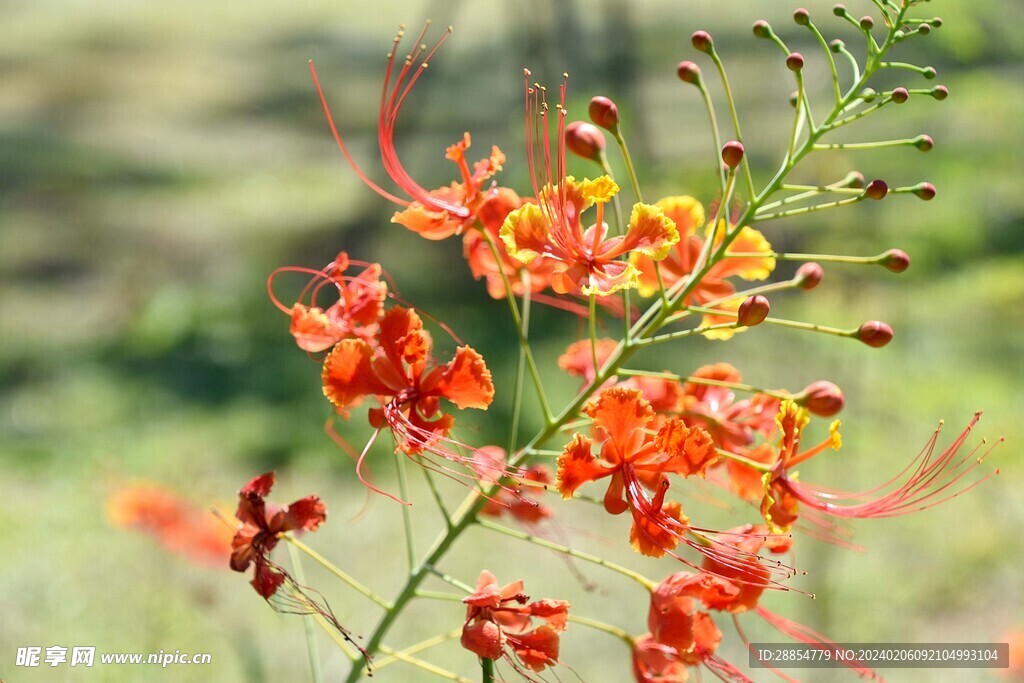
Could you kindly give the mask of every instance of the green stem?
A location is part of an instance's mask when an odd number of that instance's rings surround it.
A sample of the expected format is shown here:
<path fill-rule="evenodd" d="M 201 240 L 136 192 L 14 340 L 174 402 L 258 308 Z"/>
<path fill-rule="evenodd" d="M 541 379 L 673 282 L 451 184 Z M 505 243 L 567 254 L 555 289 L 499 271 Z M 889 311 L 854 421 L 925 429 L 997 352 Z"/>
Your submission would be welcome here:
<path fill-rule="evenodd" d="M 510 455 L 516 451 L 522 408 L 522 398 L 526 367 L 526 354 L 522 346 L 520 346 L 517 359 L 517 365 L 512 398 L 512 415 L 507 452 Z M 523 337 L 528 339 L 531 308 L 531 285 L 529 272 L 524 269 L 522 273 L 524 288 L 522 303 L 521 331 Z"/>
<path fill-rule="evenodd" d="M 481 658 L 482 683 L 494 683 L 494 660 L 486 658 Z"/>
<path fill-rule="evenodd" d="M 450 631 L 447 633 L 438 635 L 398 651 L 398 654 L 407 656 L 415 654 L 437 646 L 454 639 L 459 638 L 462 632 L 461 628 Z M 373 661 L 373 670 L 378 671 L 387 666 L 397 661 L 401 661 L 398 657 L 392 655 Z"/>
<path fill-rule="evenodd" d="M 568 620 L 573 623 L 577 623 L 612 635 L 624 641 L 628 646 L 632 647 L 635 639 L 622 629 L 600 621 L 577 615 L 569 615 Z"/>
<path fill-rule="evenodd" d="M 323 683 L 323 674 L 317 642 L 315 637 L 314 628 L 315 621 L 310 614 L 302 617 L 312 680 L 316 683 Z M 301 585 L 305 585 L 306 581 L 298 549 L 293 545 L 289 544 L 288 549 L 295 581 Z"/>
<path fill-rule="evenodd" d="M 401 505 L 403 525 L 405 536 L 405 542 L 409 571 L 413 571 L 416 565 L 416 556 L 413 526 L 411 512 L 411 505 Z M 399 450 L 395 450 L 395 457 L 401 498 L 406 501 L 410 500 L 406 463 L 406 456 Z"/>
<path fill-rule="evenodd" d="M 443 499 L 430 470 L 425 468 L 420 468 L 423 473 L 432 496 L 445 522 L 447 527 L 451 527 L 451 518 Z"/>
<path fill-rule="evenodd" d="M 627 577 L 651 591 L 657 584 L 639 573 L 591 554 L 576 550 L 567 546 L 561 545 L 533 535 L 495 523 L 489 520 L 480 519 L 477 524 L 483 528 L 515 538 L 588 562 L 598 565 Z"/>
<path fill-rule="evenodd" d="M 308 546 L 291 535 L 286 534 L 279 537 L 303 552 L 342 581 L 387 611 L 393 608 L 392 604 L 371 590 Z"/>
<path fill-rule="evenodd" d="M 741 131 L 736 105 L 724 65 L 713 45 L 709 51 L 709 55 L 712 59 L 717 69 L 723 84 L 724 91 L 731 117 L 737 141 L 743 144 L 743 137 Z M 744 155 L 742 161 L 743 170 L 747 180 L 747 185 L 750 198 L 754 197 L 755 193 L 755 189 L 753 183 L 753 177 L 749 165 L 748 155 Z"/>

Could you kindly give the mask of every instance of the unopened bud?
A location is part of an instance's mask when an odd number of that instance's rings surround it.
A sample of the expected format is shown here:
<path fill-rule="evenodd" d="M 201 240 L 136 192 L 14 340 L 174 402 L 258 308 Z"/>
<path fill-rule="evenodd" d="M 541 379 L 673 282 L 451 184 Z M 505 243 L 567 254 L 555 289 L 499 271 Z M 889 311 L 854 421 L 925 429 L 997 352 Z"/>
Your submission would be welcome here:
<path fill-rule="evenodd" d="M 804 66 L 804 58 L 800 53 L 794 52 L 789 54 L 786 60 L 787 68 L 792 71 L 800 71 Z"/>
<path fill-rule="evenodd" d="M 842 40 L 838 39 L 833 39 L 829 44 L 830 49 L 832 52 L 837 54 L 841 52 L 845 46 L 845 44 Z"/>
<path fill-rule="evenodd" d="M 566 147 L 573 153 L 582 158 L 599 162 L 606 145 L 606 140 L 600 129 L 589 123 L 582 121 L 574 121 L 565 128 L 565 139 Z"/>
<path fill-rule="evenodd" d="M 799 25 L 805 25 L 809 24 L 810 20 L 810 16 L 808 10 L 804 8 L 800 8 L 794 11 L 793 18 L 795 23 Z"/>
<path fill-rule="evenodd" d="M 897 249 L 891 249 L 883 254 L 879 262 L 882 266 L 895 273 L 900 273 L 906 270 L 910 264 L 910 258 L 904 251 Z"/>
<path fill-rule="evenodd" d="M 691 42 L 694 48 L 701 52 L 709 52 L 713 47 L 713 41 L 711 35 L 705 31 L 701 30 L 692 34 L 691 38 Z"/>
<path fill-rule="evenodd" d="M 753 24 L 752 31 L 754 36 L 763 39 L 769 38 L 772 34 L 772 30 L 767 21 L 759 20 Z"/>
<path fill-rule="evenodd" d="M 929 135 L 920 135 L 914 139 L 913 144 L 920 151 L 927 152 L 934 148 L 934 141 Z"/>
<path fill-rule="evenodd" d="M 865 88 L 860 91 L 859 96 L 863 101 L 867 102 L 871 102 L 877 97 L 877 93 L 874 89 L 870 88 Z"/>
<path fill-rule="evenodd" d="M 936 78 L 937 74 L 937 70 L 931 66 L 926 67 L 921 71 L 925 79 L 932 80 Z"/>
<path fill-rule="evenodd" d="M 863 188 L 865 180 L 863 174 L 857 171 L 852 171 L 844 178 L 843 185 L 844 187 L 853 188 Z"/>
<path fill-rule="evenodd" d="M 948 89 L 945 85 L 940 85 L 932 88 L 931 94 L 933 98 L 940 101 L 944 100 L 948 97 L 949 93 Z"/>
<path fill-rule="evenodd" d="M 799 102 L 799 91 L 793 91 L 789 97 L 789 103 L 791 107 L 796 108 Z"/>
<path fill-rule="evenodd" d="M 701 70 L 693 61 L 681 61 L 677 67 L 677 74 L 680 80 L 687 83 L 698 84 L 701 80 Z"/>
<path fill-rule="evenodd" d="M 844 5 L 840 4 L 836 4 L 833 8 L 833 13 L 835 16 L 842 17 L 846 15 L 847 11 Z"/>
<path fill-rule="evenodd" d="M 839 387 L 831 382 L 822 380 L 811 383 L 799 394 L 795 397 L 795 401 L 813 414 L 820 417 L 832 417 L 843 409 L 845 402 L 844 396 Z"/>
<path fill-rule="evenodd" d="M 897 87 L 892 91 L 891 96 L 892 101 L 897 104 L 901 104 L 906 102 L 909 98 L 909 93 L 907 89 L 902 87 Z"/>
<path fill-rule="evenodd" d="M 936 188 L 931 183 L 923 182 L 914 187 L 913 192 L 916 196 L 923 200 L 928 201 L 932 200 L 936 195 Z"/>
<path fill-rule="evenodd" d="M 809 262 L 800 266 L 796 272 L 794 279 L 795 283 L 801 288 L 808 291 L 813 289 L 819 285 L 823 277 L 824 273 L 822 266 L 815 262 Z"/>
<path fill-rule="evenodd" d="M 589 106 L 589 115 L 592 121 L 597 125 L 613 133 L 617 131 L 619 120 L 619 116 L 617 107 L 612 100 L 607 97 L 601 96 L 596 96 L 591 99 Z"/>
<path fill-rule="evenodd" d="M 931 33 L 932 28 L 930 24 L 926 23 L 921 23 L 917 29 L 919 34 L 925 36 Z"/>
<path fill-rule="evenodd" d="M 740 327 L 752 327 L 758 325 L 763 322 L 770 312 L 770 304 L 767 298 L 761 295 L 757 295 L 746 298 L 740 305 L 737 312 L 738 316 L 737 321 Z"/>
<path fill-rule="evenodd" d="M 874 200 L 880 200 L 885 198 L 888 193 L 888 186 L 884 181 L 877 179 L 870 182 L 865 189 L 864 193 L 867 198 Z"/>
<path fill-rule="evenodd" d="M 887 323 L 880 321 L 868 321 L 861 325 L 857 331 L 856 338 L 863 343 L 874 348 L 880 348 L 885 346 L 892 340 L 894 333 L 892 329 Z"/>
<path fill-rule="evenodd" d="M 870 16 L 864 16 L 858 22 L 861 28 L 866 31 L 871 30 L 874 26 L 874 19 Z"/>
<path fill-rule="evenodd" d="M 721 157 L 724 163 L 730 168 L 736 168 L 741 162 L 744 156 L 744 147 L 739 141 L 730 141 L 722 147 Z"/>
<path fill-rule="evenodd" d="M 939 17 L 934 17 L 927 22 L 933 27 L 937 29 L 941 27 L 944 21 Z"/>

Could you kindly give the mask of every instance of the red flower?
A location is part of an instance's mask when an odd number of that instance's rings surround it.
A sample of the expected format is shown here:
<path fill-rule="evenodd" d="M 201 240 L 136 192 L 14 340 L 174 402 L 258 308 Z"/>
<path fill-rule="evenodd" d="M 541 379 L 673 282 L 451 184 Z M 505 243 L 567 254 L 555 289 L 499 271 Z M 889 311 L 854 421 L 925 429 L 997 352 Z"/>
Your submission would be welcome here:
<path fill-rule="evenodd" d="M 700 635 L 698 621 L 700 602 L 710 596 L 716 600 L 728 600 L 736 597 L 740 590 L 735 584 L 719 576 L 706 572 L 698 573 L 680 572 L 670 576 L 659 584 L 652 593 L 648 624 L 651 634 L 658 642 L 671 646 L 681 652 L 690 651 L 694 646 L 696 637 Z"/>
<path fill-rule="evenodd" d="M 736 591 L 706 591 L 700 596 L 708 608 L 738 613 L 753 609 L 766 589 L 778 586 L 768 567 L 785 567 L 780 563 L 762 563 L 759 558 L 760 551 L 767 550 L 774 554 L 781 554 L 789 551 L 792 545 L 792 537 L 788 535 L 775 535 L 765 526 L 744 525 L 724 532 L 719 537 L 722 544 L 732 546 L 736 552 L 728 552 L 719 557 L 706 556 L 703 567 L 704 571 L 734 584 Z"/>
<path fill-rule="evenodd" d="M 632 664 L 634 676 L 637 683 L 687 683 L 689 677 L 687 665 L 680 657 L 678 650 L 667 645 L 657 642 L 650 633 L 633 640 Z"/>
<path fill-rule="evenodd" d="M 558 663 L 559 634 L 565 630 L 568 620 L 569 602 L 545 599 L 533 602 L 524 594 L 522 581 L 517 581 L 500 588 L 495 576 L 484 569 L 478 578 L 476 592 L 463 600 L 468 606 L 461 640 L 463 647 L 486 659 L 506 659 L 519 673 L 523 673 L 521 666 L 537 672 Z M 542 623 L 535 626 L 534 619 Z"/>
<path fill-rule="evenodd" d="M 374 339 L 387 293 L 387 284 L 380 281 L 382 273 L 380 264 L 350 261 L 346 252 L 341 252 L 334 261 L 320 271 L 293 267 L 278 268 L 268 279 L 268 291 L 273 302 L 291 317 L 290 331 L 300 348 L 311 353 L 327 350 L 344 338 Z M 313 275 L 312 280 L 305 287 L 300 298 L 290 309 L 280 302 L 274 294 L 272 288 L 274 278 L 284 272 L 298 272 Z M 319 305 L 320 292 L 325 288 L 331 290 L 338 298 L 324 308 Z M 345 275 L 350 265 L 361 265 L 364 269 L 356 275 Z M 301 302 L 308 294 L 310 304 Z"/>
<path fill-rule="evenodd" d="M 255 478 L 239 491 L 239 504 L 235 515 L 240 523 L 231 545 L 232 549 L 230 561 L 231 568 L 238 572 L 245 572 L 251 564 L 255 564 L 255 572 L 252 584 L 257 593 L 269 600 L 288 577 L 282 569 L 270 561 L 269 555 L 278 542 L 280 534 L 297 530 L 314 531 L 326 520 L 326 507 L 320 498 L 313 495 L 300 499 L 286 507 L 268 506 L 264 499 L 269 493 L 275 482 L 275 473 L 269 472 Z"/>
<path fill-rule="evenodd" d="M 655 419 L 654 410 L 638 390 L 615 387 L 603 391 L 583 409 L 590 418 L 601 443 L 600 458 L 593 456 L 594 441 L 577 433 L 558 459 L 558 487 L 564 498 L 570 498 L 582 484 L 606 477 L 611 478 L 604 500 L 605 509 L 613 515 L 630 510 L 633 518 L 631 541 L 638 553 L 658 557 L 675 548 L 689 527 L 678 502 L 664 502 L 668 486 L 667 474 L 701 475 L 718 456 L 710 437 L 701 429 L 690 429 L 680 420 L 668 420 L 652 438 L 645 432 Z M 657 492 L 652 499 L 644 490 L 644 486 Z"/>
<path fill-rule="evenodd" d="M 336 128 L 325 97 L 311 62 L 309 67 L 331 131 L 339 148 L 360 179 L 381 196 L 406 208 L 396 213 L 392 220 L 431 240 L 442 239 L 462 231 L 464 227 L 472 223 L 481 207 L 495 195 L 490 191 L 484 191 L 484 183 L 502 168 L 505 157 L 497 147 L 493 147 L 488 158 L 475 163 L 471 171 L 465 159 L 465 153 L 470 145 L 470 134 L 465 132 L 463 139 L 448 148 L 445 156 L 458 166 L 462 182 L 453 182 L 450 186 L 428 191 L 413 180 L 402 164 L 395 149 L 394 134 L 398 115 L 413 86 L 427 68 L 429 61 L 450 34 L 450 28 L 429 51 L 422 42 L 429 26 L 429 21 L 414 43 L 412 52 L 407 55 L 398 73 L 394 73 L 396 58 L 404 30 L 398 32 L 388 59 L 382 89 L 378 119 L 378 140 L 383 165 L 390 178 L 407 194 L 407 200 L 386 191 L 369 179 L 352 159 Z"/>

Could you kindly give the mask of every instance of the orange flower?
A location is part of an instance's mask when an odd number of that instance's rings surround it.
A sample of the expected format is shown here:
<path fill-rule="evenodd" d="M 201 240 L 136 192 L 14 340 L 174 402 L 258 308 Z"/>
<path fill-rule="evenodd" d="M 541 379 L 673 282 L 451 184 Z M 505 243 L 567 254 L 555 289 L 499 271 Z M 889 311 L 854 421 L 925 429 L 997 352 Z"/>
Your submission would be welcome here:
<path fill-rule="evenodd" d="M 589 384 L 597 374 L 594 365 L 594 352 L 591 347 L 590 339 L 584 339 L 572 343 L 558 359 L 558 364 L 561 369 L 570 375 L 582 378 L 585 384 Z M 611 356 L 618 346 L 618 342 L 609 338 L 604 338 L 596 340 L 596 353 L 598 366 L 603 366 Z"/>
<path fill-rule="evenodd" d="M 767 564 L 761 563 L 759 553 L 765 549 L 774 554 L 781 554 L 789 551 L 792 545 L 792 537 L 788 535 L 775 535 L 765 526 L 744 525 L 724 532 L 719 538 L 723 546 L 730 546 L 735 552 L 725 552 L 721 557 L 705 556 L 703 570 L 717 577 L 732 582 L 737 590 L 733 591 L 706 591 L 700 596 L 708 608 L 738 613 L 753 609 L 766 589 L 778 587 Z M 781 567 L 781 563 L 776 563 L 775 568 Z"/>
<path fill-rule="evenodd" d="M 380 264 L 352 261 L 342 252 L 321 271 L 294 267 L 286 267 L 275 270 L 268 279 L 268 291 L 272 300 L 279 309 L 291 316 L 290 331 L 301 349 L 311 354 L 329 349 L 339 341 L 348 338 L 373 339 L 387 294 L 387 284 L 381 281 L 382 271 Z M 273 281 L 279 275 L 286 272 L 306 273 L 313 276 L 300 295 L 300 300 L 289 309 L 273 294 Z M 334 302 L 325 307 L 318 305 L 321 292 L 326 288 L 338 297 Z M 355 275 L 345 275 L 351 265 L 363 266 L 363 270 Z M 310 304 L 301 302 L 308 294 Z"/>
<path fill-rule="evenodd" d="M 521 297 L 526 291 L 524 271 L 529 275 L 529 288 L 532 294 L 537 294 L 549 286 L 553 264 L 544 260 L 536 260 L 526 265 L 511 257 L 499 235 L 500 229 L 509 213 L 521 206 L 523 202 L 513 190 L 501 187 L 495 189 L 492 198 L 482 206 L 477 215 L 482 229 L 467 231 L 463 239 L 463 252 L 475 279 L 485 278 L 488 294 L 495 299 L 501 299 L 507 296 L 502 271 L 510 282 L 514 294 Z M 488 239 L 493 242 L 500 261 L 496 261 Z"/>
<path fill-rule="evenodd" d="M 491 572 L 483 570 L 478 579 L 475 593 L 462 600 L 468 606 L 461 640 L 463 647 L 486 659 L 505 659 L 520 674 L 523 667 L 537 672 L 558 663 L 559 645 L 559 634 L 565 630 L 568 620 L 569 602 L 547 599 L 531 602 L 523 590 L 523 581 L 517 581 L 500 588 L 496 578 Z M 534 619 L 542 623 L 535 626 Z"/>
<path fill-rule="evenodd" d="M 667 645 L 657 642 L 650 633 L 634 639 L 632 657 L 633 671 L 636 683 L 687 683 L 689 677 L 687 665 L 680 657 L 678 650 Z"/>
<path fill-rule="evenodd" d="M 659 584 L 652 593 L 651 602 L 648 618 L 648 626 L 652 635 L 658 642 L 671 646 L 681 652 L 691 651 L 695 644 L 695 638 L 699 635 L 698 608 L 702 599 L 711 594 L 725 599 L 734 598 L 739 591 L 737 586 L 719 576 L 705 572 L 696 573 L 680 572 L 670 576 Z"/>
<path fill-rule="evenodd" d="M 578 182 L 570 176 L 561 180 L 559 185 L 548 185 L 537 195 L 537 204 L 526 204 L 509 214 L 500 233 L 510 255 L 527 265 L 542 258 L 556 263 L 551 283 L 555 291 L 561 294 L 579 292 L 585 295 L 607 296 L 619 290 L 637 286 L 638 272 L 635 267 L 619 258 L 630 253 L 643 254 L 654 260 L 660 260 L 679 239 L 674 224 L 655 205 L 635 204 L 624 236 L 608 238 L 608 225 L 604 221 L 604 207 L 618 191 L 618 186 L 607 176 Z M 583 213 L 596 203 L 596 223 L 584 229 L 581 219 Z"/>
<path fill-rule="evenodd" d="M 679 232 L 679 240 L 656 269 L 653 260 L 642 254 L 635 254 L 630 261 L 639 270 L 639 291 L 642 296 L 652 296 L 658 289 L 658 271 L 666 288 L 671 287 L 693 273 L 703 248 L 705 237 L 698 235 L 698 229 L 705 224 L 705 210 L 695 198 L 687 196 L 675 196 L 660 200 L 655 204 L 675 224 Z M 735 276 L 748 280 L 762 280 L 769 277 L 775 266 L 771 245 L 758 230 L 744 226 L 729 247 L 729 251 L 735 253 L 757 253 L 765 256 L 751 257 L 723 258 L 710 268 L 700 282 L 687 296 L 683 303 L 702 304 L 712 301 L 727 299 L 736 293 L 735 287 L 727 278 Z M 733 330 L 716 330 L 705 334 L 710 338 L 726 339 L 732 335 Z M 725 222 L 720 222 L 714 239 L 716 247 L 725 237 Z M 734 320 L 727 317 L 705 316 L 704 325 Z M 740 299 L 718 305 L 721 309 L 737 308 Z"/>
<path fill-rule="evenodd" d="M 398 115 L 410 91 L 427 67 L 430 60 L 450 34 L 450 28 L 428 51 L 423 42 L 429 22 L 418 37 L 398 73 L 394 73 L 395 61 L 405 30 L 399 31 L 387 60 L 387 68 L 383 82 L 378 119 L 378 140 L 383 167 L 390 177 L 409 197 L 404 199 L 386 191 L 368 178 L 351 157 L 338 132 L 312 63 L 310 69 L 330 130 L 340 150 L 361 180 L 381 196 L 406 208 L 394 215 L 392 221 L 401 224 L 428 239 L 437 240 L 459 233 L 475 220 L 477 212 L 494 195 L 484 189 L 484 183 L 502 168 L 506 158 L 497 147 L 492 147 L 489 157 L 475 163 L 471 171 L 465 159 L 465 153 L 470 145 L 470 134 L 465 132 L 462 140 L 447 148 L 446 157 L 458 166 L 462 182 L 453 182 L 450 186 L 431 191 L 426 190 L 411 177 L 402 164 L 396 151 L 394 137 Z"/>
<path fill-rule="evenodd" d="M 168 550 L 204 566 L 222 566 L 230 552 L 231 530 L 211 513 L 194 505 L 172 492 L 156 484 L 135 484 L 122 487 L 108 497 L 106 508 L 108 518 L 113 525 L 120 528 L 133 528 L 153 537 Z"/>
<path fill-rule="evenodd" d="M 231 545 L 232 549 L 230 561 L 231 568 L 238 572 L 245 572 L 251 564 L 255 564 L 255 574 L 252 584 L 257 593 L 269 600 L 283 583 L 290 578 L 284 570 L 270 561 L 269 554 L 276 547 L 280 534 L 295 530 L 314 531 L 326 520 L 326 507 L 319 497 L 310 495 L 282 508 L 275 506 L 268 507 L 264 499 L 269 493 L 276 480 L 275 473 L 269 472 L 253 479 L 239 491 L 239 504 L 235 515 L 240 523 Z"/>
<path fill-rule="evenodd" d="M 583 409 L 592 420 L 596 435 L 601 441 L 600 459 L 592 454 L 593 441 L 577 432 L 558 459 L 558 487 L 564 498 L 570 498 L 582 484 L 610 476 L 610 483 L 604 499 L 605 509 L 612 515 L 630 510 L 633 518 L 631 541 L 637 551 L 657 558 L 676 547 L 687 527 L 678 502 L 664 502 L 669 483 L 666 474 L 701 475 L 718 456 L 710 437 L 701 429 L 690 429 L 680 420 L 668 420 L 653 437 L 645 432 L 656 418 L 653 409 L 638 390 L 615 387 L 603 391 Z M 657 492 L 652 499 L 644 490 L 644 486 Z"/>

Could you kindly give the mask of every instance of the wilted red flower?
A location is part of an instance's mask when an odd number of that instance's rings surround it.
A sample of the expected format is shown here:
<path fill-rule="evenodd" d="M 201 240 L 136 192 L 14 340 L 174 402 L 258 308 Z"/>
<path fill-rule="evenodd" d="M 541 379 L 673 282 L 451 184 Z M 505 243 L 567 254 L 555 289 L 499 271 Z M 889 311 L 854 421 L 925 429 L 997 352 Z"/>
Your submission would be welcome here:
<path fill-rule="evenodd" d="M 344 338 L 357 338 L 371 341 L 376 333 L 387 293 L 387 284 L 381 281 L 382 270 L 379 264 L 351 261 L 345 251 L 341 253 L 321 271 L 295 267 L 280 268 L 274 271 L 268 280 L 268 293 L 276 306 L 291 316 L 290 331 L 300 348 L 311 353 L 327 350 Z M 280 274 L 287 272 L 305 273 L 313 276 L 294 305 L 290 309 L 279 301 L 273 291 L 273 281 Z M 337 297 L 334 302 L 322 307 L 319 302 L 321 293 L 325 288 Z M 354 275 L 345 274 L 351 265 L 364 267 L 362 271 Z M 302 302 L 308 296 L 309 304 Z"/>
<path fill-rule="evenodd" d="M 140 484 L 124 485 L 108 497 L 106 507 L 108 518 L 113 525 L 122 528 L 132 528 L 152 536 L 168 550 L 199 564 L 207 566 L 222 566 L 230 552 L 232 532 L 229 527 L 216 518 L 210 511 L 202 509 L 163 487 L 156 484 Z"/>
<path fill-rule="evenodd" d="M 245 572 L 252 563 L 256 566 L 252 584 L 257 593 L 269 600 L 288 577 L 282 569 L 270 561 L 269 554 L 278 543 L 280 534 L 297 530 L 314 531 L 326 520 L 326 507 L 319 497 L 310 495 L 284 507 L 269 505 L 263 500 L 269 493 L 276 480 L 275 473 L 269 472 L 253 479 L 239 491 L 239 504 L 235 515 L 240 523 L 231 545 L 230 567 L 237 572 Z"/>
<path fill-rule="evenodd" d="M 595 442 L 577 432 L 558 459 L 558 487 L 564 498 L 570 498 L 582 484 L 610 476 L 610 482 L 604 500 L 605 510 L 614 515 L 629 510 L 633 517 L 631 542 L 638 553 L 658 557 L 675 548 L 687 530 L 687 522 L 677 501 L 664 502 L 668 486 L 667 474 L 700 475 L 719 457 L 710 438 L 701 428 L 690 429 L 680 420 L 668 420 L 653 438 L 645 433 L 656 417 L 653 409 L 638 390 L 615 387 L 605 390 L 585 406 L 584 411 L 593 421 L 595 432 L 601 441 L 600 459 L 591 452 Z M 644 486 L 656 492 L 652 499 L 644 490 Z"/>
<path fill-rule="evenodd" d="M 683 386 L 682 416 L 688 425 L 704 427 L 721 449 L 736 453 L 753 444 L 755 432 L 769 438 L 775 430 L 774 418 L 778 411 L 779 400 L 763 394 L 755 394 L 750 398 L 737 401 L 733 390 L 725 386 L 716 386 L 689 380 Z M 718 363 L 714 365 L 704 366 L 692 374 L 694 378 L 727 383 L 739 383 L 742 379 L 740 372 L 728 363 Z"/>
<path fill-rule="evenodd" d="M 567 601 L 546 599 L 531 602 L 523 590 L 523 581 L 517 581 L 500 588 L 496 576 L 484 569 L 478 579 L 475 593 L 463 599 L 468 606 L 461 640 L 463 647 L 486 659 L 504 659 L 520 673 L 526 675 L 522 666 L 537 672 L 558 663 L 559 635 L 567 626 L 569 605 Z"/>
<path fill-rule="evenodd" d="M 413 180 L 400 161 L 395 147 L 394 132 L 400 110 L 415 83 L 426 69 L 431 58 L 451 33 L 451 26 L 429 51 L 422 42 L 429 26 L 428 21 L 396 75 L 394 69 L 399 46 L 404 35 L 404 29 L 397 33 L 392 50 L 388 55 L 387 66 L 382 88 L 378 121 L 378 140 L 383 166 L 390 177 L 410 198 L 404 199 L 384 190 L 368 178 L 351 157 L 337 130 L 312 63 L 309 67 L 331 131 L 339 148 L 360 179 L 381 196 L 407 208 L 395 214 L 392 220 L 431 240 L 443 239 L 459 232 L 474 221 L 480 208 L 493 197 L 493 192 L 484 190 L 484 183 L 502 168 L 505 157 L 497 147 L 492 147 L 489 157 L 475 163 L 471 171 L 464 155 L 470 144 L 470 133 L 465 133 L 462 140 L 447 148 L 446 157 L 458 166 L 462 182 L 453 182 L 450 186 L 428 191 Z"/>

